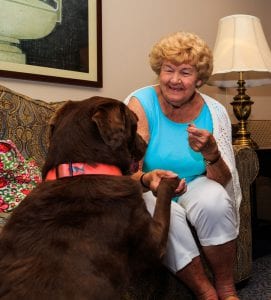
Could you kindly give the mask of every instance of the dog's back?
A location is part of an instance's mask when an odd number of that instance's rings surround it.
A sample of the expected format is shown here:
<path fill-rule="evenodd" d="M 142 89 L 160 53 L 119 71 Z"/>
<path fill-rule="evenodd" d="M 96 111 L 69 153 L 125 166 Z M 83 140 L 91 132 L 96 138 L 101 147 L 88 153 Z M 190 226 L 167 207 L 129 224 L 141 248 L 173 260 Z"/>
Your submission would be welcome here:
<path fill-rule="evenodd" d="M 0 253 L 1 257 L 0 270 L 1 279 L 0 284 L 0 299 L 119 299 L 122 288 L 126 286 L 131 273 L 130 266 L 139 253 L 135 253 L 137 245 L 148 231 L 148 225 L 149 215 L 145 212 L 140 189 L 136 183 L 128 177 L 123 177 L 120 183 L 119 178 L 107 178 L 103 175 L 95 177 L 89 175 L 72 179 L 67 178 L 54 182 L 46 182 L 33 191 L 25 201 L 17 209 L 4 229 L 2 238 L 0 242 Z M 101 181 L 105 184 L 110 184 L 117 192 L 107 196 L 107 187 L 104 191 L 98 186 Z M 138 241 L 134 241 L 135 230 Z M 11 294 L 3 295 L 10 290 Z M 138 224 L 139 219 L 142 224 Z"/>

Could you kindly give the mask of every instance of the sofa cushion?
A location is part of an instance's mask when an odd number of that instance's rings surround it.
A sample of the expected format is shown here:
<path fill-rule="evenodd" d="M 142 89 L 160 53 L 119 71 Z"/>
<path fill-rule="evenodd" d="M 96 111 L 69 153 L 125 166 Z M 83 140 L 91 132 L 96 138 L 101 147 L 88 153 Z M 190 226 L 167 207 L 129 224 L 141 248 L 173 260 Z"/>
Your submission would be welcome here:
<path fill-rule="evenodd" d="M 48 135 L 49 121 L 56 108 L 62 103 L 50 103 L 40 100 L 36 100 L 15 92 L 5 87 L 0 86 L 0 140 L 10 140 L 14 142 L 19 150 L 25 158 L 33 158 L 40 168 L 43 164 L 46 153 L 48 142 Z"/>

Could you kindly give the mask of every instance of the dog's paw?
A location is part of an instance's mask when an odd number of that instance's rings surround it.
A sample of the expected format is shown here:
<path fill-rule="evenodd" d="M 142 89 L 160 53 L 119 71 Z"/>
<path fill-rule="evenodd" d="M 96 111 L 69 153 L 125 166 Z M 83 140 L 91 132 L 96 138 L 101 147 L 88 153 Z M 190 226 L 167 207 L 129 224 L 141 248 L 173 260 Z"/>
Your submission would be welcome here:
<path fill-rule="evenodd" d="M 161 193 L 162 192 L 166 192 L 170 194 L 173 196 L 175 195 L 175 191 L 179 184 L 180 180 L 180 178 L 176 177 L 174 178 L 162 178 L 158 187 L 157 194 Z"/>

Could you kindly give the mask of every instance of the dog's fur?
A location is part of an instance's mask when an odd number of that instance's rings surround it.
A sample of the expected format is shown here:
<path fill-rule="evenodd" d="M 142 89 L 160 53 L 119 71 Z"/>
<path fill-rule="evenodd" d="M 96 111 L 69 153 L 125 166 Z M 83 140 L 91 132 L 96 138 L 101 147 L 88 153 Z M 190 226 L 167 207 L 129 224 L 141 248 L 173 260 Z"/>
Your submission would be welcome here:
<path fill-rule="evenodd" d="M 158 199 L 153 219 L 147 211 L 142 196 L 141 185 L 128 175 L 133 160 L 138 161 L 143 157 L 147 145 L 137 133 L 137 116 L 119 101 L 107 98 L 95 97 L 89 99 L 75 102 L 69 101 L 57 112 L 52 125 L 48 154 L 43 169 L 43 179 L 48 171 L 62 163 L 75 162 L 83 162 L 93 165 L 100 163 L 114 165 L 121 169 L 123 176 L 103 175 L 82 175 L 43 182 L 27 196 L 25 200 L 15 209 L 1 234 L 0 245 L 0 298 L 6 300 L 63 300 L 72 299 L 76 300 L 91 299 L 99 300 L 120 299 L 136 267 L 150 264 L 161 258 L 165 251 L 169 224 L 170 201 L 179 180 L 163 180 L 158 189 Z"/>

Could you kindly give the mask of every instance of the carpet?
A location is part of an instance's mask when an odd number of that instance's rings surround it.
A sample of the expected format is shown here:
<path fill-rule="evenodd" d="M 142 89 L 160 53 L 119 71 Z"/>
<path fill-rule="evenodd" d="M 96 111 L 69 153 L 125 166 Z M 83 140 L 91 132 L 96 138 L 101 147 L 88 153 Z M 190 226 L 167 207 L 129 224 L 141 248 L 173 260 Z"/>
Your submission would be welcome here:
<path fill-rule="evenodd" d="M 241 300 L 271 300 L 271 254 L 258 258 L 253 261 L 252 276 L 244 287 L 238 290 L 238 294 Z"/>

